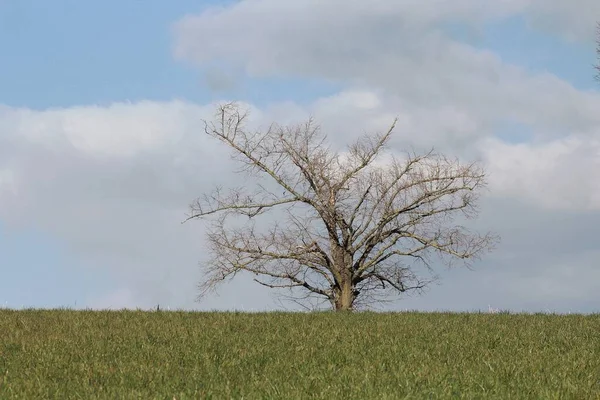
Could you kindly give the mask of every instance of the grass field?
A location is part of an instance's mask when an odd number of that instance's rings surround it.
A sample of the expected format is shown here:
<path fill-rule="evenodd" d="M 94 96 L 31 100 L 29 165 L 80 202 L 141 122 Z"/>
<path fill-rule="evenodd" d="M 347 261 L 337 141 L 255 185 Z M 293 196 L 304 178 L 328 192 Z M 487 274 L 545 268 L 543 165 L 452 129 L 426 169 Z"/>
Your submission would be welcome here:
<path fill-rule="evenodd" d="M 474 313 L 364 313 L 346 314 L 324 313 L 265 313 L 259 314 L 179 312 L 34 310 L 0 310 L 0 398 L 42 399 L 65 398 L 189 399 L 193 398 L 236 399 L 288 399 L 307 398 L 334 399 L 475 398 L 498 399 L 600 399 L 600 315 L 496 314 Z"/>

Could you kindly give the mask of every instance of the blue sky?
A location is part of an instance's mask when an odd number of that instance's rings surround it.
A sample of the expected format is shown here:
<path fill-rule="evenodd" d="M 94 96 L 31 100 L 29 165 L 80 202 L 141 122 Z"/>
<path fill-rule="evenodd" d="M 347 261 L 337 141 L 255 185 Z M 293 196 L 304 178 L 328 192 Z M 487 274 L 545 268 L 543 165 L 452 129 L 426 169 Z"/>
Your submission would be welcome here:
<path fill-rule="evenodd" d="M 114 1 L 91 2 L 69 1 L 45 2 L 24 0 L 2 3 L 1 45 L 5 52 L 3 67 L 7 73 L 2 74 L 2 102 L 10 105 L 36 108 L 63 107 L 80 104 L 101 103 L 128 100 L 133 101 L 146 98 L 165 99 L 180 97 L 202 98 L 198 86 L 198 76 L 194 71 L 174 62 L 171 56 L 171 43 L 170 24 L 184 13 L 198 11 L 197 2 L 183 1 L 168 4 L 163 1 Z"/>
<path fill-rule="evenodd" d="M 597 62 L 594 51 L 590 51 L 590 43 L 572 42 L 558 36 L 538 31 L 532 28 L 522 16 L 515 16 L 504 20 L 489 24 L 485 27 L 480 35 L 470 35 L 457 29 L 457 36 L 479 48 L 486 49 L 498 54 L 505 62 L 523 67 L 535 72 L 549 72 L 569 82 L 579 89 L 595 89 L 594 73 L 590 74 L 590 68 Z"/>
<path fill-rule="evenodd" d="M 376 93 L 384 93 L 386 88 L 375 90 L 377 79 L 367 80 L 356 86 L 341 71 L 340 78 L 325 71 L 320 77 L 315 66 L 307 73 L 281 62 L 277 73 L 267 70 L 257 73 L 245 58 L 225 57 L 200 64 L 192 56 L 174 57 L 175 43 L 181 40 L 173 26 L 186 15 L 201 15 L 209 7 L 222 6 L 225 11 L 235 8 L 235 2 L 201 2 L 186 0 L 171 2 L 156 0 L 137 1 L 109 0 L 93 2 L 58 0 L 47 2 L 32 0 L 0 1 L 0 46 L 1 50 L 0 109 L 43 111 L 95 105 L 105 107 L 113 103 L 135 103 L 146 100 L 162 103 L 177 99 L 189 104 L 202 105 L 225 97 L 240 99 L 262 108 L 293 101 L 299 107 L 307 107 L 319 99 L 328 98 L 346 90 L 369 90 L 371 82 Z M 12 211 L 7 208 L 0 216 L 0 304 L 16 307 L 26 306 L 45 307 L 89 305 L 89 299 L 126 289 L 131 282 L 110 270 L 79 256 L 81 251 L 54 229 L 60 220 L 37 224 L 36 220 L 3 221 Z M 504 65 L 520 66 L 532 80 L 540 74 L 548 73 L 573 88 L 578 97 L 589 91 L 597 97 L 597 82 L 593 80 L 594 46 L 590 39 L 566 40 L 560 33 L 530 25 L 530 14 L 536 10 L 516 14 L 497 20 L 481 20 L 482 29 L 467 26 L 462 19 L 439 27 L 451 38 L 475 49 L 495 54 Z M 494 125 L 492 138 L 514 145 L 530 141 L 530 132 L 541 130 L 538 125 L 507 120 Z M 218 69 L 225 71 L 224 79 L 232 80 L 220 90 L 212 88 L 204 74 Z M 444 305 L 443 290 L 434 293 L 429 303 L 406 303 L 426 309 Z M 214 35 L 198 36 L 197 41 L 227 43 L 222 30 L 216 29 Z M 570 307 L 590 308 L 597 297 L 572 300 Z M 27 204 L 35 208 L 45 198 L 27 198 Z M 573 122 L 574 126 L 585 126 L 586 132 L 598 132 L 582 122 Z M 135 303 L 135 293 L 143 293 L 143 287 L 131 291 L 130 302 Z M 212 18 L 213 24 L 228 23 L 224 16 Z M 598 216 L 594 205 L 581 210 Z M 140 306 L 149 305 L 148 297 L 141 296 Z M 538 307 L 541 303 L 531 300 L 526 307 Z M 390 103 L 402 96 L 389 93 Z M 12 132 L 0 129 L 0 135 L 10 136 Z M 479 275 L 477 279 L 484 280 L 493 275 Z M 518 303 L 507 301 L 509 307 L 518 307 Z M 464 307 L 465 302 L 457 302 L 455 308 Z M 287 12 L 281 6 L 273 12 Z M 557 213 L 550 209 L 547 218 Z M 13 165 L 24 165 L 18 159 Z M 219 306 L 219 300 L 214 300 L 213 305 Z M 179 294 L 168 297 L 180 299 Z M 188 307 L 190 302 L 181 300 Z"/>
<path fill-rule="evenodd" d="M 117 101 L 164 100 L 179 98 L 197 102 L 208 102 L 216 95 L 206 87 L 200 71 L 172 58 L 172 24 L 185 14 L 198 12 L 214 4 L 225 4 L 229 2 L 193 1 L 186 0 L 169 3 L 160 0 L 136 1 L 124 1 L 110 0 L 99 2 L 66 1 L 44 2 L 25 0 L 4 2 L 0 7 L 2 17 L 0 44 L 4 50 L 0 100 L 3 104 L 39 109 L 86 104 L 104 104 Z M 275 80 L 260 79 L 245 84 L 234 93 L 223 92 L 218 95 L 233 95 L 260 102 L 285 99 L 290 91 L 296 93 L 292 97 L 300 101 L 331 92 L 331 88 L 322 89 L 323 82 L 306 82 L 293 79 Z"/>

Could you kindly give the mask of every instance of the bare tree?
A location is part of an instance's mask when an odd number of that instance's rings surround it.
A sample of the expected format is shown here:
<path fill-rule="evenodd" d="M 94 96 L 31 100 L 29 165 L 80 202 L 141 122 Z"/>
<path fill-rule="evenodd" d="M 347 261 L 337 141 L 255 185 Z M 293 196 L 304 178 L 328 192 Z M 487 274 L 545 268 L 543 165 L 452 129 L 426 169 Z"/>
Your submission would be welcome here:
<path fill-rule="evenodd" d="M 256 282 L 270 288 L 289 288 L 305 300 L 315 296 L 329 302 L 335 310 L 350 310 L 386 295 L 424 289 L 433 279 L 423 278 L 414 271 L 420 265 L 430 269 L 431 257 L 437 255 L 449 264 L 454 259 L 468 261 L 491 249 L 497 237 L 491 234 L 474 234 L 454 222 L 455 216 L 476 217 L 478 192 L 485 186 L 484 171 L 477 163 L 465 164 L 432 151 L 421 155 L 411 152 L 400 158 L 388 153 L 388 161 L 377 160 L 385 150 L 394 129 L 395 121 L 386 132 L 361 137 L 342 152 L 332 150 L 320 128 L 312 119 L 302 124 L 290 126 L 272 125 L 264 131 L 247 129 L 247 113 L 233 102 L 219 107 L 215 121 L 206 124 L 205 132 L 233 149 L 233 157 L 244 167 L 239 171 L 248 173 L 254 186 L 225 190 L 219 187 L 195 201 L 186 220 L 209 217 L 212 222 L 207 235 L 212 257 L 205 267 L 206 276 L 200 285 L 200 297 L 223 281 L 243 271 L 253 274 Z M 270 213 L 273 222 L 262 227 L 257 225 L 256 218 Z"/>

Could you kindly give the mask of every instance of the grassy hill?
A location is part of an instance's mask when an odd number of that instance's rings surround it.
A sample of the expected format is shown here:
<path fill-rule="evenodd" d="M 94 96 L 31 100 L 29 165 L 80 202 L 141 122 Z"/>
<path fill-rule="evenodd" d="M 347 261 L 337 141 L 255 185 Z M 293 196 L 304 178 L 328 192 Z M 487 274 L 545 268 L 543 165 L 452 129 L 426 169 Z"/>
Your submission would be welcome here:
<path fill-rule="evenodd" d="M 102 398 L 109 399 L 267 398 L 278 399 L 314 398 L 323 399 L 483 398 L 490 399 L 600 399 L 600 315 L 498 314 L 472 313 L 364 313 L 346 314 L 324 313 L 267 313 L 255 314 L 233 313 L 46 310 L 0 310 L 0 399 Z"/>

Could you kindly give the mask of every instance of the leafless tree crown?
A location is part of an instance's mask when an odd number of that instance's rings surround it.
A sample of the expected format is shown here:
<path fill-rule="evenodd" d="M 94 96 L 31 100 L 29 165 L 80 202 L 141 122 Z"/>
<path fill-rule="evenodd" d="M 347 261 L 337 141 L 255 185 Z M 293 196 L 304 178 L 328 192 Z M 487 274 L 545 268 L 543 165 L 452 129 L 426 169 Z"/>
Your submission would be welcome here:
<path fill-rule="evenodd" d="M 208 240 L 211 256 L 205 267 L 205 277 L 200 286 L 201 295 L 241 271 L 253 274 L 256 282 L 270 288 L 289 288 L 298 299 L 321 298 L 337 310 L 349 310 L 395 293 L 424 289 L 433 279 L 431 274 L 417 274 L 417 267 L 429 269 L 433 255 L 449 263 L 456 258 L 466 263 L 491 249 L 496 239 L 494 235 L 472 233 L 455 222 L 455 216 L 476 217 L 478 194 L 485 185 L 485 171 L 476 163 L 465 164 L 432 151 L 420 155 L 412 152 L 398 158 L 385 150 L 395 126 L 395 121 L 387 131 L 362 137 L 341 152 L 332 150 L 327 144 L 326 137 L 312 118 L 299 125 L 283 126 L 275 124 L 264 130 L 252 130 L 247 127 L 248 114 L 235 103 L 220 105 L 213 122 L 206 122 L 205 132 L 232 148 L 234 158 L 251 177 L 245 187 L 226 189 L 219 187 L 201 197 L 190 206 L 191 213 L 186 220 L 210 217 Z M 272 218 L 260 221 L 268 213 Z"/>

